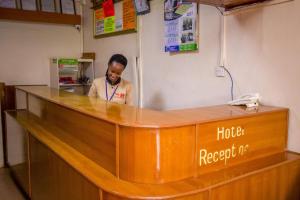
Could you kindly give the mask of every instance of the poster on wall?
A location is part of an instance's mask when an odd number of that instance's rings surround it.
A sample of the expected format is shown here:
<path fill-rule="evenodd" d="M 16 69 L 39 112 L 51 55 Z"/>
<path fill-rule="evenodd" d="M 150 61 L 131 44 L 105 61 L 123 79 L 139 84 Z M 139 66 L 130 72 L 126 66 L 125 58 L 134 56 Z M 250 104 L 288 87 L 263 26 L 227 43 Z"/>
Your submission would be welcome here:
<path fill-rule="evenodd" d="M 164 13 L 165 35 L 165 52 L 176 52 L 189 51 L 193 51 L 198 49 L 198 35 L 196 27 L 197 23 L 197 3 L 185 2 L 182 0 L 164 0 Z"/>
<path fill-rule="evenodd" d="M 103 3 L 102 8 L 101 8 L 94 10 L 94 37 L 99 37 L 99 38 L 116 34 L 131 32 L 136 32 L 136 15 L 133 2 L 132 0 L 124 0 L 121 2 L 113 4 L 113 0 L 108 0 L 104 2 Z"/>
<path fill-rule="evenodd" d="M 148 0 L 134 0 L 134 3 L 137 15 L 142 15 L 146 14 L 150 12 L 150 5 Z"/>

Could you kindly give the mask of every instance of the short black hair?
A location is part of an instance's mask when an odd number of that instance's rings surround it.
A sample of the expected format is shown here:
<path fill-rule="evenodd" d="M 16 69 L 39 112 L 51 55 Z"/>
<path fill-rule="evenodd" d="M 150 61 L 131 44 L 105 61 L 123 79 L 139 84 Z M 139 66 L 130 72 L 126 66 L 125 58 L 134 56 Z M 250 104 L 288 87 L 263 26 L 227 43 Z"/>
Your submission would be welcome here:
<path fill-rule="evenodd" d="M 127 58 L 121 54 L 115 54 L 113 55 L 112 55 L 108 63 L 108 65 L 112 64 L 112 62 L 116 62 L 123 65 L 125 70 L 126 66 L 127 66 Z"/>

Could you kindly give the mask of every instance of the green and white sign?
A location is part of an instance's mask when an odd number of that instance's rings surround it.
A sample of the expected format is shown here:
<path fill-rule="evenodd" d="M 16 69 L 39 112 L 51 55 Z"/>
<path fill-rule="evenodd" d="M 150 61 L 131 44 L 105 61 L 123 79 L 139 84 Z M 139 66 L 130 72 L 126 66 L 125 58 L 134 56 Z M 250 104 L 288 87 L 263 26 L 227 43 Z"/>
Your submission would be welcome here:
<path fill-rule="evenodd" d="M 64 59 L 59 59 L 58 62 L 58 64 L 67 65 L 78 65 L 78 60 L 76 59 L 62 58 Z"/>

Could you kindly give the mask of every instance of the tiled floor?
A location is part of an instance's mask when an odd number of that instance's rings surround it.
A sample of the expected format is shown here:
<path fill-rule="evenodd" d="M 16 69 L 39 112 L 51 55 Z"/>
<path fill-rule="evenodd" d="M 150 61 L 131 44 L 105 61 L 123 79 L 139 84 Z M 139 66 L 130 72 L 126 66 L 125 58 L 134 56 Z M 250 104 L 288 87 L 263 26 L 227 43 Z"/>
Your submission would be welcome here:
<path fill-rule="evenodd" d="M 25 200 L 25 199 L 19 191 L 15 185 L 9 174 L 8 170 L 3 168 L 0 168 L 0 200 Z"/>

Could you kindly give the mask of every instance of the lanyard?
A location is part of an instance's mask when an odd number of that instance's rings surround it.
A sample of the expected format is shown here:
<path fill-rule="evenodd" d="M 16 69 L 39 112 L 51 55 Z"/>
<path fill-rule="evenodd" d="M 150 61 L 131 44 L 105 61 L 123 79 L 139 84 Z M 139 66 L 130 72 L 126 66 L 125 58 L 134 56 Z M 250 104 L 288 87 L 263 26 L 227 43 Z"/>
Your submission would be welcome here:
<path fill-rule="evenodd" d="M 117 85 L 117 86 L 113 92 L 110 98 L 108 98 L 107 84 L 107 80 L 105 81 L 106 91 L 106 99 L 107 101 L 111 101 L 116 92 L 116 90 L 117 90 L 119 85 Z"/>

